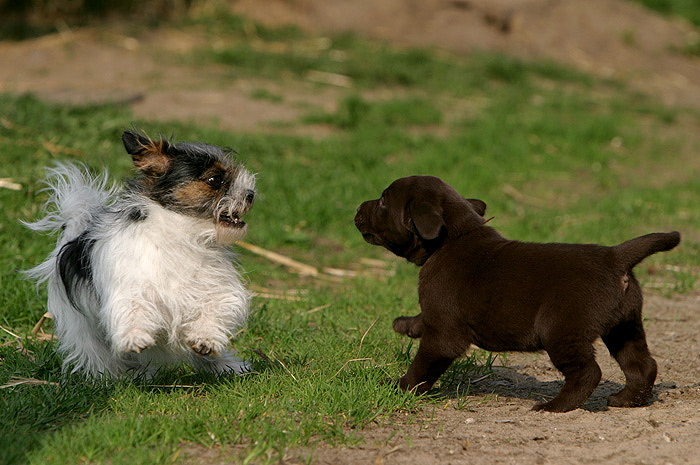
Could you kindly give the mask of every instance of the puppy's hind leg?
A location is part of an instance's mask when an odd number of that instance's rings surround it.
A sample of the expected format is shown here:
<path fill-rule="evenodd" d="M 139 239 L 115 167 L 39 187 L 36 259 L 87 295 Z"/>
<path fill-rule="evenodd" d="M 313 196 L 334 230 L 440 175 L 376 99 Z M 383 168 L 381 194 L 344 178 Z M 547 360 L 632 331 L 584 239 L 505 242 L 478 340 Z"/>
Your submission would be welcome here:
<path fill-rule="evenodd" d="M 619 364 L 626 378 L 626 385 L 622 390 L 608 399 L 608 405 L 615 407 L 634 407 L 643 405 L 650 399 L 657 372 L 657 364 L 650 354 L 646 341 L 642 318 L 642 309 L 643 299 L 640 286 L 632 274 L 624 297 L 620 305 L 621 314 L 628 316 L 628 320 L 617 325 L 606 335 L 602 337 L 611 354 Z"/>
<path fill-rule="evenodd" d="M 609 350 L 620 366 L 626 378 L 626 386 L 619 392 L 609 397 L 608 405 L 615 407 L 635 407 L 644 405 L 652 395 L 652 391 L 657 372 L 657 365 L 654 359 L 650 355 L 641 321 L 635 321 L 618 325 L 607 335 L 602 338 Z"/>
<path fill-rule="evenodd" d="M 412 317 L 399 317 L 394 320 L 393 325 L 393 329 L 398 333 L 414 338 L 419 338 L 423 335 L 424 327 L 422 313 Z"/>

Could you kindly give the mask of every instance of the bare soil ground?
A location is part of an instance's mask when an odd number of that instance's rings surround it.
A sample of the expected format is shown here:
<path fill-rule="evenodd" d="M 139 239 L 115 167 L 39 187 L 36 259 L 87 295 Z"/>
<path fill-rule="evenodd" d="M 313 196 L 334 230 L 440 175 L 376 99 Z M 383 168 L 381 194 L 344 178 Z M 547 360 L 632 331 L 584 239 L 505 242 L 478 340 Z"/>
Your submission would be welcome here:
<path fill-rule="evenodd" d="M 606 409 L 605 398 L 625 384 L 621 372 L 601 344 L 597 349 L 604 380 L 584 408 L 563 415 L 529 411 L 535 401 L 555 395 L 563 381 L 544 354 L 509 354 L 491 377 L 473 382 L 469 397 L 447 398 L 441 407 L 420 413 L 418 421 L 408 424 L 401 414 L 388 424 L 370 426 L 363 431 L 364 444 L 350 448 L 322 446 L 314 451 L 315 463 L 336 465 L 366 463 L 381 464 L 558 464 L 581 463 L 632 464 L 700 464 L 700 295 L 666 298 L 647 292 L 645 311 L 650 348 L 660 367 L 653 403 L 638 409 Z M 477 50 L 496 50 L 526 58 L 544 58 L 562 62 L 594 74 L 623 80 L 639 91 L 657 96 L 664 103 L 700 107 L 700 60 L 676 52 L 697 37 L 695 31 L 685 23 L 652 14 L 634 4 L 619 0 L 377 0 L 266 0 L 238 0 L 231 8 L 269 24 L 293 23 L 323 33 L 350 30 L 403 45 L 440 47 L 459 54 Z M 214 66 L 195 69 L 158 60 L 157 55 L 182 53 L 197 46 L 199 38 L 171 30 L 158 30 L 135 39 L 110 28 L 74 30 L 22 43 L 0 42 L 0 92 L 31 92 L 50 101 L 76 103 L 117 101 L 130 106 L 137 118 L 207 122 L 238 131 L 267 131 L 273 122 L 294 121 L 306 107 L 333 107 L 341 92 L 331 87 L 321 92 L 312 83 L 229 79 L 223 69 Z M 193 447 L 182 456 L 191 463 L 221 463 L 236 452 Z M 285 97 L 278 102 L 251 98 L 251 90 L 263 88 Z M 299 450 L 285 457 L 285 463 L 303 463 L 310 452 Z M 298 126 L 297 130 L 324 136 L 312 128 Z"/>
<path fill-rule="evenodd" d="M 647 329 L 650 348 L 660 367 L 653 401 L 646 407 L 630 409 L 606 408 L 606 397 L 622 388 L 624 377 L 602 343 L 597 344 L 598 362 L 603 370 L 603 381 L 582 409 L 563 414 L 534 412 L 530 410 L 536 401 L 553 397 L 561 387 L 563 379 L 544 354 L 507 354 L 505 366 L 495 369 L 494 375 L 471 386 L 468 404 L 464 398 L 446 399 L 442 408 L 424 412 L 419 422 L 403 427 L 399 416 L 394 425 L 372 427 L 363 433 L 367 442 L 359 447 L 338 449 L 324 448 L 316 451 L 317 463 L 339 465 L 363 463 L 386 464 L 460 464 L 483 465 L 510 464 L 571 464 L 588 463 L 621 464 L 700 464 L 700 327 L 697 316 L 700 297 L 691 295 L 670 299 L 647 294 L 645 313 L 649 319 Z"/>

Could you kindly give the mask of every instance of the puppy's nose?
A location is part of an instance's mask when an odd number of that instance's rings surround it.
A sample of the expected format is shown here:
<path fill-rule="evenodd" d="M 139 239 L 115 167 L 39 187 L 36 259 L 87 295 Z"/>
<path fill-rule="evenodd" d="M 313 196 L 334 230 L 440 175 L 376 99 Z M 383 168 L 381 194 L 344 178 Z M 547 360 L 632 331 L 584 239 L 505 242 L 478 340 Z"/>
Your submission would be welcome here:
<path fill-rule="evenodd" d="M 255 198 L 255 191 L 251 190 L 253 189 L 247 189 L 245 195 L 245 199 L 247 203 L 253 203 L 253 202 Z"/>

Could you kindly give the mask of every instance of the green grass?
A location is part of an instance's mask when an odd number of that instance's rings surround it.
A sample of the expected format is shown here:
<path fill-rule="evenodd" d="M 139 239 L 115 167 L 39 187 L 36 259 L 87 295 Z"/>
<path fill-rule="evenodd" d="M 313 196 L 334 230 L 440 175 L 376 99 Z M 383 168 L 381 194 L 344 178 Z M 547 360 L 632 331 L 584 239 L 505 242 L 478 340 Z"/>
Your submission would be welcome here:
<path fill-rule="evenodd" d="M 696 27 L 700 27 L 700 6 L 696 0 L 632 0 L 641 4 L 650 9 L 667 16 L 684 18 Z M 700 55 L 700 39 L 695 38 L 679 50 L 683 53 L 694 56 Z"/>
<path fill-rule="evenodd" d="M 341 35 L 328 38 L 309 38 L 293 27 L 272 30 L 221 10 L 213 23 L 211 16 L 191 16 L 182 21 L 181 27 L 190 27 L 209 38 L 215 45 L 201 48 L 188 59 L 193 63 L 213 62 L 230 66 L 233 76 L 240 76 L 301 78 L 312 72 L 338 74 L 350 79 L 355 86 L 364 88 L 382 86 L 420 87 L 425 90 L 449 91 L 454 94 L 467 95 L 493 82 L 524 83 L 534 77 L 590 83 L 590 77 L 550 62 L 527 63 L 508 56 L 496 54 L 476 54 L 468 60 L 460 60 L 453 56 L 447 56 L 425 49 L 396 49 L 381 43 L 360 39 L 353 35 Z"/>
<path fill-rule="evenodd" d="M 256 298 L 248 328 L 233 343 L 256 370 L 246 377 L 213 379 L 182 368 L 163 373 L 154 381 L 94 383 L 62 375 L 53 344 L 1 336 L 0 386 L 14 377 L 36 378 L 49 384 L 5 387 L 0 396 L 0 463 L 181 463 L 193 446 L 232 461 L 275 462 L 288 453 L 311 454 L 318 443 L 352 445 L 361 442 L 366 424 L 409 421 L 438 399 L 458 397 L 455 408 L 466 408 L 469 381 L 488 372 L 492 356 L 480 352 L 455 364 L 430 396 L 418 399 L 398 393 L 380 381 L 404 373 L 417 346 L 389 329 L 394 316 L 417 313 L 416 268 L 364 242 L 351 223 L 358 203 L 377 196 L 394 178 L 415 173 L 441 176 L 466 196 L 485 199 L 493 225 L 508 237 L 525 240 L 614 243 L 651 231 L 677 229 L 684 234 L 682 246 L 670 253 L 655 255 L 637 268 L 647 292 L 697 292 L 700 249 L 695 217 L 700 205 L 700 165 L 696 157 L 700 119 L 694 111 L 666 107 L 627 91 L 621 83 L 602 82 L 548 63 L 529 63 L 497 55 L 480 55 L 465 59 L 422 50 L 400 50 L 347 36 L 320 41 L 292 29 L 266 29 L 233 17 L 199 19 L 180 26 L 241 39 L 224 41 L 228 46 L 201 50 L 187 60 L 200 66 L 213 62 L 225 63 L 233 76 L 264 76 L 269 79 L 302 79 L 309 70 L 346 74 L 354 87 L 338 98 L 337 111 L 314 109 L 279 133 L 251 134 L 225 132 L 211 128 L 139 121 L 135 124 L 152 133 L 174 134 L 176 140 L 201 140 L 235 148 L 241 161 L 258 174 L 260 196 L 248 218 L 251 228 L 248 241 L 314 265 L 363 270 L 359 257 L 382 259 L 394 274 L 382 279 L 366 277 L 337 281 L 302 278 L 243 250 L 240 259 L 252 286 L 303 291 L 301 302 Z M 45 290 L 38 291 L 17 272 L 35 265 L 51 250 L 53 238 L 27 232 L 18 221 L 40 216 L 42 167 L 55 160 L 76 159 L 121 179 L 130 173 L 130 161 L 120 144 L 120 134 L 135 118 L 125 110 L 109 106 L 72 108 L 45 104 L 29 96 L 0 95 L 0 148 L 5 176 L 24 186 L 20 191 L 0 189 L 0 278 L 1 326 L 25 337 L 45 310 Z M 309 124 L 333 127 L 332 136 L 320 138 L 287 135 Z M 245 37 L 266 43 L 287 42 L 289 53 L 278 53 Z M 302 53 L 310 42 L 324 45 L 309 56 Z M 284 96 L 258 91 L 257 98 L 283 100 Z M 392 89 L 388 98 L 376 98 L 376 90 Z M 409 412 L 408 419 L 397 420 L 396 412 Z"/>
<path fill-rule="evenodd" d="M 666 15 L 673 15 L 683 17 L 695 25 L 700 27 L 700 8 L 695 0 L 633 0 L 639 3 L 650 9 L 657 11 Z"/>

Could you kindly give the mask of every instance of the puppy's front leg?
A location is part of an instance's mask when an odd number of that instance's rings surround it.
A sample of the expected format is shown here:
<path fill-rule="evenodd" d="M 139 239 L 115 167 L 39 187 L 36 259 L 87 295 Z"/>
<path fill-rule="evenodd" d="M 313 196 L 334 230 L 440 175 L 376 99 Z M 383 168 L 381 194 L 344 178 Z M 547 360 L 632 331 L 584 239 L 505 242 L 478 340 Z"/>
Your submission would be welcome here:
<path fill-rule="evenodd" d="M 402 390 L 413 390 L 417 395 L 427 392 L 455 359 L 463 353 L 469 345 L 468 341 L 458 338 L 454 338 L 425 327 L 416 356 L 405 375 L 398 382 Z"/>
<path fill-rule="evenodd" d="M 397 333 L 405 335 L 412 338 L 419 338 L 423 335 L 424 327 L 422 313 L 414 317 L 399 317 L 394 320 L 393 324 L 393 328 Z"/>

